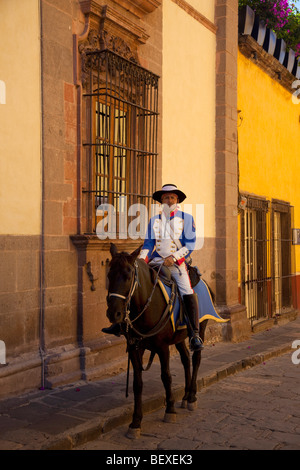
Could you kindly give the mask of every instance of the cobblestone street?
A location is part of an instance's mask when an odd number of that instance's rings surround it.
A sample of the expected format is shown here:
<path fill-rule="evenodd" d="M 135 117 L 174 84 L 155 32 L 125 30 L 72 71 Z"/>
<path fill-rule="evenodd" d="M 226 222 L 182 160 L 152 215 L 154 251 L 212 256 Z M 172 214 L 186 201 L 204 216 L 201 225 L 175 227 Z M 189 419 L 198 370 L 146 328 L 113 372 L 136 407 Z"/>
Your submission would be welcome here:
<path fill-rule="evenodd" d="M 290 353 L 272 359 L 262 364 L 227 378 L 202 390 L 198 395 L 198 409 L 194 412 L 179 408 L 179 402 L 177 406 L 177 424 L 168 424 L 163 422 L 164 409 L 146 415 L 143 420 L 141 438 L 133 441 L 125 437 L 127 426 L 121 426 L 95 440 L 80 447 L 75 450 L 111 450 L 118 456 L 118 450 L 227 450 L 300 450 L 300 410 L 299 406 L 300 390 L 300 365 L 293 364 Z"/>

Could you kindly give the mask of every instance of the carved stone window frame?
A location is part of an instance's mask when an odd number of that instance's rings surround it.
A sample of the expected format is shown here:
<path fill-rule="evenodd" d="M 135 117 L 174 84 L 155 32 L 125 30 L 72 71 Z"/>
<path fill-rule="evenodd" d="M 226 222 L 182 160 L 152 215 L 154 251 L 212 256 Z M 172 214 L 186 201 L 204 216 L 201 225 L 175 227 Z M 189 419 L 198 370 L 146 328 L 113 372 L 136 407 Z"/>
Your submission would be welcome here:
<path fill-rule="evenodd" d="M 109 49 L 127 59 L 139 63 L 138 58 L 138 47 L 146 43 L 149 37 L 141 21 L 145 15 L 150 13 L 160 6 L 161 1 L 155 0 L 113 0 L 117 8 L 113 8 L 110 4 L 104 4 L 99 0 L 80 0 L 81 9 L 85 17 L 85 26 L 83 34 L 78 38 L 79 50 L 82 57 L 86 51 Z"/>
<path fill-rule="evenodd" d="M 115 0 L 108 4 L 103 0 L 79 0 L 80 6 L 85 19 L 85 26 L 81 35 L 74 35 L 74 63 L 75 83 L 77 84 L 79 109 L 77 114 L 78 118 L 78 160 L 79 164 L 78 183 L 79 232 L 71 238 L 76 247 L 85 251 L 89 249 L 107 250 L 107 243 L 85 230 L 87 222 L 85 215 L 85 210 L 82 206 L 82 193 L 86 179 L 85 170 L 81 168 L 83 156 L 83 145 L 85 141 L 85 134 L 86 125 L 83 98 L 87 83 L 87 56 L 96 51 L 109 50 L 138 66 L 141 66 L 138 55 L 138 50 L 140 46 L 145 44 L 149 38 L 145 28 L 145 16 L 154 12 L 156 8 L 161 6 L 162 0 Z M 116 240 L 116 244 L 121 246 L 136 247 L 140 241 L 128 240 Z"/>

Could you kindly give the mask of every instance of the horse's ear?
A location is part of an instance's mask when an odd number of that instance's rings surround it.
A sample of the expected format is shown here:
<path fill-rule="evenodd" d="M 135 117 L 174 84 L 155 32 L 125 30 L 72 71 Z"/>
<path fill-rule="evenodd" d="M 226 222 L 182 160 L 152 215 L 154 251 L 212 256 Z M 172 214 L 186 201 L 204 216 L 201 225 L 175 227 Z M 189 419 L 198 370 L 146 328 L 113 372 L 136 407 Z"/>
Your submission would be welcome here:
<path fill-rule="evenodd" d="M 116 255 L 118 252 L 116 245 L 113 243 L 111 243 L 110 246 L 110 252 L 112 257 Z"/>
<path fill-rule="evenodd" d="M 132 265 L 133 264 L 139 255 L 141 250 L 143 246 L 144 245 L 140 245 L 136 250 L 132 252 L 130 256 L 131 260 Z"/>

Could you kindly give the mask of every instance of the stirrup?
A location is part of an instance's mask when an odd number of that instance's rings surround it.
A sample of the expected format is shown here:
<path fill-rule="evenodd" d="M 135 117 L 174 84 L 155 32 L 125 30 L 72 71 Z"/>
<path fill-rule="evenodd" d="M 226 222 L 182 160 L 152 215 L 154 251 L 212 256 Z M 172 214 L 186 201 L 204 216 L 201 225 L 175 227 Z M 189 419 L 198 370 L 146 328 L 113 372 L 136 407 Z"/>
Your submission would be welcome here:
<path fill-rule="evenodd" d="M 190 340 L 190 349 L 192 352 L 200 350 L 203 350 L 204 348 L 203 342 L 199 335 L 195 334 Z"/>
<path fill-rule="evenodd" d="M 120 329 L 120 325 L 116 323 L 116 324 L 111 325 L 111 326 L 106 328 L 102 328 L 102 332 L 106 333 L 107 334 L 112 334 L 118 336 L 116 337 L 120 337 L 121 332 Z"/>

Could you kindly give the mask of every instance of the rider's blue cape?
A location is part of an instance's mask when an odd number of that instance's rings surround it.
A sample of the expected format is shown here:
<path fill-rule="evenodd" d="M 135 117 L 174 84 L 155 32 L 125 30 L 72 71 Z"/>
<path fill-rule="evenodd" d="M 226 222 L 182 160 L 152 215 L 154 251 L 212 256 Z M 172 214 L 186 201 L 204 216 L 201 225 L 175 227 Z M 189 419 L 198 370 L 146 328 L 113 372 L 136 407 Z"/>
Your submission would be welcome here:
<path fill-rule="evenodd" d="M 230 320 L 221 318 L 217 312 L 213 304 L 212 298 L 208 288 L 205 282 L 201 278 L 199 282 L 193 289 L 198 296 L 199 312 L 199 322 L 209 319 L 217 322 L 224 323 Z M 175 332 L 175 326 L 177 323 L 180 311 L 180 302 L 177 296 L 176 298 L 171 319 L 173 326 Z M 168 302 L 171 294 L 171 288 L 159 281 L 160 286 L 167 302 Z M 180 323 L 177 328 L 185 327 L 185 323 Z"/>

